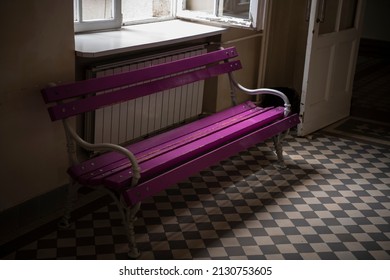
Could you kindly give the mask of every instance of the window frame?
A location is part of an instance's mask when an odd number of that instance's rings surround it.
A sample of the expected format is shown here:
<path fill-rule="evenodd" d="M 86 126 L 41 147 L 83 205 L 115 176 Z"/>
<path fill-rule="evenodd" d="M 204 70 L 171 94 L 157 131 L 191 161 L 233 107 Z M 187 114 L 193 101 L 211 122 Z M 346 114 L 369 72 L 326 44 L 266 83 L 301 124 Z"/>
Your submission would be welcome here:
<path fill-rule="evenodd" d="M 81 5 L 82 0 L 73 0 L 74 4 L 74 27 L 75 33 L 91 31 L 98 31 L 108 29 L 117 29 L 121 27 L 123 20 L 121 10 L 121 0 L 112 0 L 112 19 L 92 20 L 84 20 L 82 16 L 82 3 Z"/>
<path fill-rule="evenodd" d="M 244 19 L 236 17 L 223 15 L 219 15 L 219 6 L 224 2 L 219 0 L 214 0 L 214 10 L 212 15 L 209 13 L 196 11 L 186 10 L 185 5 L 186 0 L 171 0 L 172 17 L 165 17 L 153 19 L 137 20 L 124 22 L 121 9 L 122 5 L 122 0 L 113 0 L 112 15 L 112 19 L 96 20 L 83 20 L 82 15 L 82 0 L 74 0 L 74 27 L 75 33 L 86 32 L 95 32 L 112 29 L 119 29 L 121 26 L 126 25 L 138 24 L 157 21 L 161 21 L 175 18 L 201 22 L 201 23 L 218 24 L 224 26 L 230 26 L 255 30 L 262 30 L 264 27 L 265 16 L 268 0 L 250 0 L 249 13 L 249 19 Z"/>
<path fill-rule="evenodd" d="M 252 29 L 257 30 L 262 30 L 264 27 L 265 16 L 267 5 L 268 0 L 250 0 L 249 7 L 249 19 L 244 19 L 236 17 L 231 16 L 219 15 L 221 9 L 220 5 L 224 2 L 219 0 L 214 0 L 214 7 L 213 14 L 205 12 L 186 10 L 185 8 L 186 4 L 186 0 L 176 0 L 177 4 L 176 16 L 177 18 L 188 19 L 202 22 L 206 22 L 230 26 Z"/>

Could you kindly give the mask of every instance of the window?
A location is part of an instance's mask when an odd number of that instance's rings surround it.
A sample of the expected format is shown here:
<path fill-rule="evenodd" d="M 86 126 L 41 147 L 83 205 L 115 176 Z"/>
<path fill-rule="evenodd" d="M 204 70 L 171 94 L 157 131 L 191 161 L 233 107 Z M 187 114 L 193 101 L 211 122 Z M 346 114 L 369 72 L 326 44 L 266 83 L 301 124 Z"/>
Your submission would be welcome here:
<path fill-rule="evenodd" d="M 259 30 L 263 28 L 264 15 L 266 10 L 266 4 L 267 0 L 204 0 L 200 1 L 192 0 L 178 0 L 177 16 L 179 17 L 191 19 L 197 19 L 203 21 L 215 22 L 223 24 L 250 28 Z"/>
<path fill-rule="evenodd" d="M 148 0 L 144 1 L 134 0 L 122 0 L 122 7 L 123 21 L 124 25 L 128 24 L 132 24 L 142 22 L 147 22 L 159 20 L 169 19 L 173 19 L 173 13 L 172 0 Z"/>
<path fill-rule="evenodd" d="M 74 0 L 74 12 L 75 32 L 120 28 L 121 25 L 133 24 L 160 20 L 171 19 L 176 17 L 211 22 L 215 22 L 230 25 L 252 28 L 261 29 L 263 25 L 262 20 L 264 16 L 266 0 L 147 0 L 143 1 L 135 0 Z"/>
<path fill-rule="evenodd" d="M 74 22 L 75 32 L 89 31 L 94 30 L 111 29 L 118 28 L 122 25 L 121 4 L 122 0 L 73 0 L 74 4 Z"/>

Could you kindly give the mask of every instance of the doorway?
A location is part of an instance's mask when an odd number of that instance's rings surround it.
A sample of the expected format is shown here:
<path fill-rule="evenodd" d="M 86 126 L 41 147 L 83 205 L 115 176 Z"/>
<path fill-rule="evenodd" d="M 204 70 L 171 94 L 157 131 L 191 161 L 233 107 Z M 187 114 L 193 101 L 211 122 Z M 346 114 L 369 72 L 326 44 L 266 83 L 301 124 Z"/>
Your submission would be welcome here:
<path fill-rule="evenodd" d="M 363 25 L 363 32 L 360 44 L 354 81 L 351 105 L 351 116 L 380 122 L 389 123 L 390 103 L 390 33 L 387 29 L 390 24 L 390 20 L 387 13 L 390 9 L 390 1 L 384 0 L 376 0 L 367 2 Z"/>
<path fill-rule="evenodd" d="M 364 0 L 276 0 L 272 2 L 269 30 L 269 36 L 264 84 L 265 87 L 289 87 L 295 90 L 300 96 L 301 111 L 300 113 L 302 122 L 298 127 L 298 135 L 304 136 L 327 126 L 349 115 L 352 92 L 352 84 L 358 47 Z"/>

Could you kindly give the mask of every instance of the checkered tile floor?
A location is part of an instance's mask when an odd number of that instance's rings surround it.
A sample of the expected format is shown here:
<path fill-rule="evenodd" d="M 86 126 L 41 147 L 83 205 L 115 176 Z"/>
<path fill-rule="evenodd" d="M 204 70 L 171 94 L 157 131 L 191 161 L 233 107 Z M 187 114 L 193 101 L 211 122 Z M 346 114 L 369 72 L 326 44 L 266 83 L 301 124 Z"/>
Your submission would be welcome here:
<path fill-rule="evenodd" d="M 284 144 L 285 159 L 288 166 L 287 170 L 278 170 L 272 165 L 275 161 L 271 142 L 262 144 L 208 169 L 193 177 L 144 202 L 136 223 L 136 239 L 142 252 L 140 259 L 342 259 L 390 259 L 390 150 L 383 148 L 316 133 L 313 139 L 288 137 Z M 97 206 L 96 210 L 79 218 L 70 229 L 47 232 L 3 257 L 7 259 L 127 259 L 126 239 L 116 207 L 112 202 L 107 206 Z"/>

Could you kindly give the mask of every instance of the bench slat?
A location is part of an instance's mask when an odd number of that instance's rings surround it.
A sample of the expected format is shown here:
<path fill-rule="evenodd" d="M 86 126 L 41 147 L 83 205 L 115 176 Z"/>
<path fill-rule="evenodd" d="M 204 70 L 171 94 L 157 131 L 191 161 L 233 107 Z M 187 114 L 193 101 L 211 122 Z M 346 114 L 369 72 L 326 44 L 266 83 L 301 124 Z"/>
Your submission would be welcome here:
<path fill-rule="evenodd" d="M 79 99 L 63 104 L 59 104 L 48 108 L 50 116 L 53 121 L 63 119 L 83 113 L 91 111 L 111 105 L 130 100 L 154 93 L 177 87 L 216 76 L 234 71 L 242 68 L 240 61 L 232 61 L 216 65 L 203 69 L 199 69 L 171 77 L 152 81 L 139 85 L 134 86 L 127 88 L 101 94 L 95 96 L 91 96 L 87 99 Z"/>
<path fill-rule="evenodd" d="M 190 134 L 204 129 L 217 123 L 221 123 L 229 119 L 234 118 L 254 109 L 258 112 L 264 112 L 272 108 L 261 109 L 252 102 L 248 101 L 240 105 L 235 106 L 188 124 L 165 132 L 139 142 L 129 145 L 127 148 L 131 151 L 138 157 L 149 150 L 154 149 L 158 146 L 163 146 L 172 141 L 177 141 L 176 139 L 185 137 Z M 86 161 L 78 165 L 72 166 L 68 171 L 71 176 L 76 179 L 77 178 L 82 177 L 84 184 L 88 183 L 87 179 L 98 175 L 107 172 L 113 168 L 116 168 L 124 164 L 128 164 L 128 159 L 119 153 L 111 152 Z M 94 174 L 90 176 L 85 176 L 85 174 L 90 174 Z"/>
<path fill-rule="evenodd" d="M 71 98 L 80 97 L 84 95 L 133 84 L 149 80 L 158 78 L 204 66 L 213 63 L 214 63 L 239 56 L 235 48 L 231 47 L 226 49 L 186 58 L 171 62 L 148 67 L 112 76 L 96 78 L 69 84 L 60 85 L 53 87 L 49 87 L 42 90 L 43 97 L 46 103 L 48 103 L 65 100 Z"/>
<path fill-rule="evenodd" d="M 129 205 L 133 205 L 163 190 L 169 186 L 173 185 L 180 181 L 184 180 L 197 172 L 215 164 L 224 159 L 265 140 L 282 132 L 296 125 L 300 122 L 297 114 L 293 115 L 273 123 L 268 126 L 259 129 L 255 131 L 220 147 L 172 169 L 134 187 L 126 190 L 121 194 L 125 202 Z"/>
<path fill-rule="evenodd" d="M 147 170 L 143 170 L 143 164 L 146 162 L 171 152 L 184 146 L 189 146 L 194 142 L 200 139 L 208 137 L 218 131 L 224 130 L 226 131 L 229 126 L 233 126 L 250 119 L 254 119 L 255 116 L 262 114 L 264 115 L 267 111 L 260 108 L 256 108 L 244 112 L 238 115 L 233 116 L 230 118 L 220 122 L 215 123 L 196 131 L 185 134 L 181 137 L 176 137 L 176 138 L 161 144 L 157 142 L 154 146 L 135 155 L 141 167 L 141 182 L 146 175 Z M 102 179 L 112 174 L 130 168 L 131 165 L 127 159 L 122 159 L 114 164 L 110 164 L 110 166 L 98 168 L 88 173 L 82 174 L 82 180 L 86 183 L 93 185 L 100 184 Z M 187 130 L 184 125 L 181 130 Z M 111 169 L 115 169 L 114 173 Z"/>
<path fill-rule="evenodd" d="M 202 129 L 210 125 L 224 120 L 236 115 L 238 115 L 246 111 L 257 107 L 252 101 L 247 101 L 241 104 L 231 107 L 224 110 L 207 116 L 199 119 L 190 123 L 185 124 L 185 129 L 179 127 L 169 130 L 165 132 L 143 140 L 130 146 L 129 149 L 137 153 L 150 148 L 156 145 L 156 143 L 164 143 L 171 140 L 175 138 L 181 137 L 186 134 Z"/>
<path fill-rule="evenodd" d="M 265 125 L 275 121 L 283 117 L 283 107 L 279 107 L 260 114 L 256 115 L 251 118 L 238 122 L 236 124 L 229 126 L 214 133 L 201 138 L 166 153 L 164 153 L 140 164 L 141 172 L 144 179 L 149 179 L 154 176 L 169 169 L 171 169 L 184 162 L 208 152 L 209 151 L 236 139 Z M 118 189 L 129 186 L 131 179 L 131 169 L 127 169 L 123 171 L 103 179 L 106 186 Z"/>
<path fill-rule="evenodd" d="M 232 107 L 220 112 L 211 115 L 206 118 L 203 118 L 185 125 L 185 130 L 181 127 L 176 128 L 143 140 L 139 142 L 129 145 L 127 148 L 135 154 L 137 154 L 147 149 L 154 147 L 158 143 L 164 143 L 173 139 L 203 128 L 208 126 L 211 123 L 215 123 L 248 110 L 257 106 L 253 103 L 249 101 L 240 105 Z M 78 165 L 72 166 L 69 170 L 70 175 L 76 178 L 85 173 L 91 172 L 100 168 L 106 166 L 107 162 L 115 162 L 124 158 L 124 156 L 115 152 L 111 152 L 89 160 L 87 160 Z"/>

